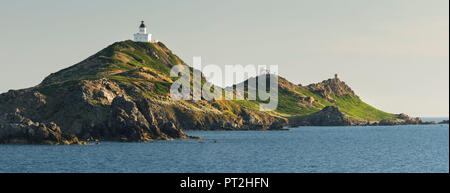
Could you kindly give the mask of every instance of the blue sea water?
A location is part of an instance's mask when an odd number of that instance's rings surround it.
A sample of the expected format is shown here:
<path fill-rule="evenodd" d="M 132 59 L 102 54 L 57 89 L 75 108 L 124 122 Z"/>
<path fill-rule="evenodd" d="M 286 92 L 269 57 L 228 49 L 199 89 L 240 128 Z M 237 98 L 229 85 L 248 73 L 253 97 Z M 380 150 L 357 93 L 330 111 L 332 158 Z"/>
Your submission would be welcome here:
<path fill-rule="evenodd" d="M 449 172 L 449 125 L 412 125 L 407 126 L 347 127 L 305 127 L 293 128 L 289 131 L 205 131 L 185 132 L 191 135 L 202 136 L 202 140 L 191 139 L 187 140 L 157 141 L 144 143 L 131 143 L 103 142 L 97 145 L 75 146 L 17 145 L 0 145 L 0 172 L 159 172 L 289 172 L 424 172 Z"/>

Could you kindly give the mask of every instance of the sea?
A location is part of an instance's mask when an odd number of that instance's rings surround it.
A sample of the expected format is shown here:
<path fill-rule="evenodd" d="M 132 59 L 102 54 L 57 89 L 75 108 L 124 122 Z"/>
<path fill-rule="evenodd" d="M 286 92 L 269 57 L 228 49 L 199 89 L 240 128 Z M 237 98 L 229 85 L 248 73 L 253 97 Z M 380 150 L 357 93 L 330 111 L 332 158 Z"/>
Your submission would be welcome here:
<path fill-rule="evenodd" d="M 0 145 L 0 173 L 134 173 L 278 173 L 449 173 L 449 125 L 435 125 L 378 126 L 326 127 L 300 127 L 282 131 L 186 131 L 190 135 L 203 137 L 203 139 L 190 139 L 166 141 L 157 141 L 137 143 L 103 142 L 98 144 L 62 146 L 38 145 Z"/>

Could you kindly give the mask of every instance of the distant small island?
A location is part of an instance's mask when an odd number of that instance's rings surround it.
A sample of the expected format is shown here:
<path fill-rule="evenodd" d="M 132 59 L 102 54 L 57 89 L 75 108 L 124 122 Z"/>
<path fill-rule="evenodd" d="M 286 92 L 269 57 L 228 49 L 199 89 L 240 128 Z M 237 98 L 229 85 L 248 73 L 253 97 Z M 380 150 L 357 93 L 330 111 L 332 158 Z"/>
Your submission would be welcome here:
<path fill-rule="evenodd" d="M 449 124 L 449 120 L 444 120 L 440 122 L 438 123 L 440 124 Z"/>
<path fill-rule="evenodd" d="M 282 77 L 278 77 L 279 104 L 276 110 L 267 112 L 258 110 L 259 101 L 243 100 L 205 101 L 173 101 L 169 95 L 170 86 L 174 80 L 170 76 L 170 69 L 175 65 L 182 64 L 194 71 L 161 42 L 151 40 L 151 35 L 141 29 L 143 34 L 134 36 L 138 39 L 144 39 L 151 42 L 126 41 L 118 42 L 113 44 L 73 66 L 51 74 L 35 87 L 18 90 L 11 90 L 0 95 L 0 143 L 7 144 L 84 144 L 90 141 L 106 140 L 127 142 L 195 138 L 184 134 L 183 130 L 278 130 L 290 126 L 340 126 L 365 125 L 433 124 L 433 122 L 425 122 L 418 118 L 412 118 L 405 114 L 391 114 L 377 109 L 363 102 L 346 83 L 340 80 L 338 76 L 318 83 L 305 86 L 294 84 Z M 253 77 L 241 83 L 247 86 L 250 79 L 258 79 L 258 77 Z M 202 83 L 208 82 L 202 78 Z"/>

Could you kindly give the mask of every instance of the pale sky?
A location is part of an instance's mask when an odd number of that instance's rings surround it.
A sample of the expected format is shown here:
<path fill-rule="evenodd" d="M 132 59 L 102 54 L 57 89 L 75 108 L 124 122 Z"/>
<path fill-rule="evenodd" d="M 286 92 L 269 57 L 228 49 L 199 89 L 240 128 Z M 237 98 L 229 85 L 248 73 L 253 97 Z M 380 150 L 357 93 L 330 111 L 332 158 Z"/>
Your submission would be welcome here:
<path fill-rule="evenodd" d="M 28 0 L 14 1 L 0 0 L 0 93 L 13 89 L 27 88 L 39 84 L 48 74 L 70 66 L 84 59 L 116 41 L 131 39 L 141 20 L 145 21 L 154 38 L 163 42 L 187 63 L 191 65 L 193 56 L 201 56 L 204 64 L 232 65 L 239 64 L 279 65 L 279 74 L 295 83 L 307 84 L 318 82 L 331 77 L 336 73 L 366 102 L 382 110 L 393 113 L 406 113 L 414 116 L 449 117 L 449 0 L 303 0 L 281 1 L 241 0 L 214 1 L 210 0 L 141 0 L 113 1 L 109 0 L 95 1 Z"/>

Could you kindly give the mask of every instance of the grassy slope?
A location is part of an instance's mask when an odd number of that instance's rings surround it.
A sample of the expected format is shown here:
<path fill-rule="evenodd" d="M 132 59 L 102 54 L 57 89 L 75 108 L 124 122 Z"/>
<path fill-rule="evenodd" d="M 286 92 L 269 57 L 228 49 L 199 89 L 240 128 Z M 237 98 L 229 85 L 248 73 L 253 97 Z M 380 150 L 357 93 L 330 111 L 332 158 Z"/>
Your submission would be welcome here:
<path fill-rule="evenodd" d="M 379 121 L 383 119 L 392 119 L 398 116 L 396 115 L 384 112 L 373 107 L 364 102 L 356 96 L 351 95 L 337 96 L 332 94 L 331 97 L 336 101 L 333 103 L 327 100 L 323 97 L 308 90 L 304 89 L 296 89 L 295 91 L 288 91 L 280 92 L 279 109 L 277 110 L 281 113 L 287 114 L 287 116 L 300 116 L 310 114 L 316 112 L 320 110 L 326 106 L 336 106 L 348 116 L 354 119 L 364 120 Z M 312 97 L 317 101 L 309 106 L 302 105 L 294 95 L 291 93 L 294 92 L 303 96 Z"/>
<path fill-rule="evenodd" d="M 293 93 L 295 91 L 285 90 L 280 90 L 279 95 L 279 100 L 278 107 L 276 111 L 270 113 L 276 116 L 281 117 L 290 118 L 288 117 L 302 116 L 314 113 L 320 110 L 326 106 L 335 106 L 345 113 L 348 117 L 353 119 L 362 120 L 379 121 L 385 119 L 393 119 L 397 117 L 397 115 L 384 112 L 373 107 L 367 104 L 361 100 L 357 97 L 348 95 L 341 97 L 333 96 L 336 102 L 332 103 L 320 96 L 309 91 L 305 90 L 296 90 L 295 93 L 313 97 L 317 101 L 311 105 L 306 105 L 301 102 Z M 258 110 L 259 106 L 258 107 L 259 103 L 255 101 L 248 101 L 243 100 L 234 102 L 254 110 Z"/>
<path fill-rule="evenodd" d="M 75 84 L 83 80 L 91 80 L 105 78 L 117 81 L 118 83 L 133 84 L 141 88 L 141 83 L 151 83 L 155 85 L 156 90 L 155 94 L 166 95 L 169 90 L 171 80 L 169 76 L 171 66 L 178 64 L 186 64 L 175 55 L 161 43 L 150 43 L 134 42 L 130 41 L 117 42 L 97 53 L 92 57 L 97 58 L 102 61 L 104 65 L 97 65 L 90 68 L 86 68 L 86 63 L 91 62 L 87 60 L 51 75 L 55 78 L 38 87 L 38 90 L 47 95 L 53 94 L 59 89 Z M 132 75 L 138 73 L 140 69 L 149 75 L 155 77 L 151 80 Z M 126 75 L 121 73 L 127 72 Z"/>

